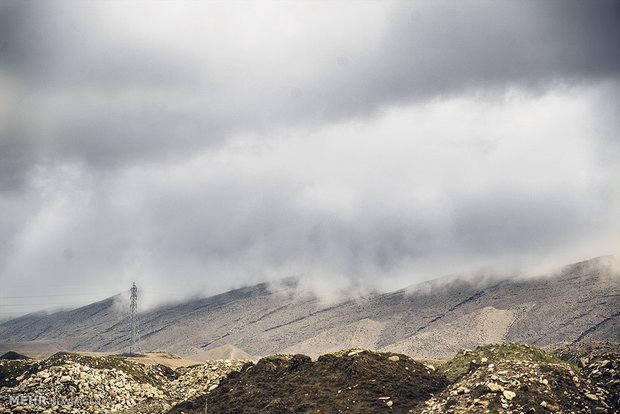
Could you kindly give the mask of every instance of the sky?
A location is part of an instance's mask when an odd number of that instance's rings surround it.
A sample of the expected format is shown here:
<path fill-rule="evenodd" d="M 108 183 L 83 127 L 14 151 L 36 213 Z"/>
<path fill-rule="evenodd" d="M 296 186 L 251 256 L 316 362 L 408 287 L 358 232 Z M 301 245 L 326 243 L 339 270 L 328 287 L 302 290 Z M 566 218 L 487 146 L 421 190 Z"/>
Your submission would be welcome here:
<path fill-rule="evenodd" d="M 0 318 L 53 307 L 82 305 L 126 290 L 134 280 L 150 304 L 191 295 L 210 295 L 237 287 L 289 277 L 300 277 L 306 286 L 326 296 L 374 290 L 391 290 L 448 274 L 480 271 L 529 271 L 620 252 L 620 52 L 620 3 L 616 1 L 445 1 L 276 2 L 4 1 L 0 6 Z"/>

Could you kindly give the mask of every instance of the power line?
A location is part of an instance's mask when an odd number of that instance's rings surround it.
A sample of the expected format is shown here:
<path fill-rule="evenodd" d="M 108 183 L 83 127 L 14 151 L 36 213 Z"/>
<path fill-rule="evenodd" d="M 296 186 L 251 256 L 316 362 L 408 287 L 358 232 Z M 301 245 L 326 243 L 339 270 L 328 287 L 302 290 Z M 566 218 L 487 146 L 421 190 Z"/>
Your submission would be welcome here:
<path fill-rule="evenodd" d="M 83 305 L 78 304 L 80 303 L 70 302 L 64 302 L 62 303 L 39 303 L 25 304 L 21 303 L 17 304 L 0 304 L 0 307 L 13 307 L 34 306 L 61 306 L 65 305 L 72 306 L 83 306 L 87 305 L 92 304 L 92 302 L 86 303 Z"/>
<path fill-rule="evenodd" d="M 12 296 L 0 297 L 0 299 L 12 299 L 33 298 L 56 297 L 79 296 L 97 295 L 108 294 L 118 294 L 118 292 L 97 292 L 93 293 L 86 293 L 64 294 L 41 295 L 16 296 Z"/>
<path fill-rule="evenodd" d="M 117 291 L 112 292 L 102 292 L 84 293 L 62 294 L 40 295 L 13 296 L 0 297 L 0 299 L 13 299 L 34 298 L 57 297 L 71 297 L 78 296 L 101 295 L 116 295 L 121 294 Z M 159 295 L 172 296 L 187 297 L 192 295 L 192 293 L 179 293 L 161 292 L 157 292 L 149 290 L 141 290 L 142 293 L 145 293 Z"/>

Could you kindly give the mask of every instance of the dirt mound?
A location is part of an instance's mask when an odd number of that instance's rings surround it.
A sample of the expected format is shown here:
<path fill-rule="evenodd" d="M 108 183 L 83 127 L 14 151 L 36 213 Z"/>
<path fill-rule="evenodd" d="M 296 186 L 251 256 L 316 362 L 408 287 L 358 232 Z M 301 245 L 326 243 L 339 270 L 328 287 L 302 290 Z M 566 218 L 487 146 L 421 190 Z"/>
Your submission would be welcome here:
<path fill-rule="evenodd" d="M 100 356 L 96 357 L 67 352 L 59 352 L 44 361 L 43 366 L 57 366 L 70 363 L 77 363 L 97 369 L 119 370 L 123 372 L 137 382 L 142 383 L 146 383 L 160 387 L 179 376 L 176 371 L 164 365 L 146 365 L 134 362 L 124 357 L 116 356 Z"/>
<path fill-rule="evenodd" d="M 268 413 L 333 412 L 368 413 L 385 412 L 406 413 L 416 409 L 433 393 L 441 391 L 447 384 L 446 378 L 426 366 L 402 354 L 385 353 L 358 349 L 323 355 L 315 361 L 304 355 L 276 355 L 260 359 L 257 363 L 247 363 L 240 372 L 233 373 L 221 381 L 219 386 L 206 395 L 176 407 L 170 413 L 203 413 L 207 402 L 208 412 L 227 413 Z"/>
<path fill-rule="evenodd" d="M 446 389 L 442 393 L 426 402 L 426 406 L 422 413 L 492 413 L 496 412 L 509 413 L 546 413 L 550 412 L 579 413 L 613 412 L 609 404 L 610 396 L 586 378 L 584 378 L 566 364 L 553 364 L 542 362 L 507 360 L 476 367 Z"/>
<path fill-rule="evenodd" d="M 12 342 L 0 340 L 0 353 L 4 353 L 8 351 L 13 351 L 30 356 L 35 359 L 44 359 L 63 349 L 62 345 L 59 341 L 53 340 L 16 341 Z"/>
<path fill-rule="evenodd" d="M 40 362 L 33 360 L 11 360 L 5 359 L 0 361 L 0 392 L 3 388 L 16 386 L 22 380 L 34 374 L 40 370 Z"/>
<path fill-rule="evenodd" d="M 171 353 L 159 351 L 147 352 L 142 355 L 144 356 L 136 357 L 133 356 L 126 358 L 130 361 L 132 361 L 147 365 L 155 365 L 159 364 L 167 366 L 170 368 L 175 369 L 182 367 L 186 367 L 200 364 L 200 361 L 187 359 Z"/>
<path fill-rule="evenodd" d="M 42 361 L 2 361 L 0 367 L 0 382 L 9 385 L 2 388 L 0 394 L 0 406 L 13 407 L 25 407 L 26 411 L 79 412 L 91 412 L 104 413 L 130 407 L 147 398 L 165 398 L 165 384 L 177 377 L 176 372 L 164 366 L 147 366 L 116 357 L 96 357 L 62 352 Z"/>
<path fill-rule="evenodd" d="M 32 358 L 14 351 L 9 351 L 4 354 L 0 356 L 0 360 L 28 360 L 32 359 Z"/>
<path fill-rule="evenodd" d="M 453 382 L 473 369 L 477 366 L 505 360 L 517 360 L 537 362 L 556 363 L 563 363 L 559 358 L 539 348 L 533 346 L 516 343 L 503 343 L 501 344 L 496 344 L 480 346 L 472 350 L 465 349 L 458 352 L 456 356 L 438 368 L 438 371 L 442 373 L 452 382 Z"/>
<path fill-rule="evenodd" d="M 620 343 L 602 342 L 595 342 L 591 343 L 575 343 L 562 346 L 554 350 L 553 353 L 562 359 L 578 367 L 581 375 L 585 377 L 597 387 L 605 391 L 608 396 L 607 402 L 611 407 L 613 412 L 620 412 Z"/>
<path fill-rule="evenodd" d="M 85 412 L 104 413 L 112 411 L 131 413 L 163 413 L 178 403 L 205 393 L 208 389 L 233 370 L 239 370 L 246 361 L 213 361 L 188 367 L 181 367 L 175 370 L 163 365 L 138 363 L 126 357 L 118 356 L 93 356 L 64 352 L 60 352 L 45 360 L 0 360 L 0 413 L 10 412 L 14 409 L 21 409 L 30 412 L 66 412 L 81 413 Z"/>
<path fill-rule="evenodd" d="M 620 354 L 620 343 L 614 342 L 580 342 L 576 343 L 566 344 L 556 348 L 551 352 L 559 358 L 574 365 L 584 365 L 584 361 L 611 359 L 617 359 Z"/>
<path fill-rule="evenodd" d="M 121 411 L 125 414 L 150 413 L 161 413 L 166 411 L 179 404 L 184 405 L 187 400 L 192 400 L 199 396 L 204 394 L 218 384 L 220 380 L 231 372 L 240 370 L 247 361 L 235 360 L 215 360 L 189 367 L 181 367 L 176 370 L 178 377 L 166 385 L 165 394 L 165 398 L 151 398 L 140 402 L 132 408 Z"/>
<path fill-rule="evenodd" d="M 620 343 L 580 343 L 562 346 L 550 353 L 536 347 L 517 344 L 489 345 L 461 351 L 449 361 L 435 369 L 404 355 L 360 349 L 347 350 L 323 355 L 316 360 L 304 355 L 275 355 L 256 361 L 219 360 L 173 369 L 164 365 L 137 363 L 133 357 L 97 356 L 60 352 L 45 360 L 0 360 L 0 413 L 23 412 L 42 412 L 101 413 L 115 411 L 128 414 L 149 413 L 204 413 L 206 406 L 211 413 L 378 413 L 382 412 L 409 413 L 538 413 L 557 412 L 572 413 L 620 412 Z"/>
<path fill-rule="evenodd" d="M 147 383 L 159 387 L 178 376 L 176 372 L 168 367 L 161 365 L 146 366 L 142 364 L 130 361 L 123 357 L 109 356 L 91 356 L 68 352 L 59 352 L 44 360 L 0 360 L 0 389 L 4 387 L 12 387 L 44 370 L 59 366 L 77 364 L 100 370 L 118 370 L 140 383 Z"/>

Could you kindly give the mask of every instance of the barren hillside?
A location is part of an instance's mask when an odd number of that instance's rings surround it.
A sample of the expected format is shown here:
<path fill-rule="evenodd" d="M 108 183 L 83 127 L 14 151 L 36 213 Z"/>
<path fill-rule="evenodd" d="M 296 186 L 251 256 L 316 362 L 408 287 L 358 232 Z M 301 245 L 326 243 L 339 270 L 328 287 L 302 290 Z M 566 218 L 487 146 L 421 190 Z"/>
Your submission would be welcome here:
<path fill-rule="evenodd" d="M 376 294 L 325 307 L 316 297 L 298 294 L 294 279 L 276 287 L 263 284 L 231 291 L 220 295 L 165 307 L 140 315 L 140 341 L 143 351 L 164 350 L 197 360 L 222 356 L 260 356 L 278 353 L 303 353 L 314 356 L 344 348 L 361 347 L 404 353 L 417 357 L 441 358 L 452 354 L 460 348 L 498 342 L 515 341 L 544 347 L 579 341 L 620 340 L 620 275 L 614 270 L 612 257 L 604 257 L 568 266 L 558 274 L 516 280 L 496 278 L 485 282 L 457 280 L 446 283 L 431 283 L 385 294 Z M 126 351 L 128 344 L 128 316 L 118 308 L 113 297 L 79 309 L 46 315 L 33 314 L 0 324 L 0 342 L 51 343 L 58 348 L 87 351 Z"/>

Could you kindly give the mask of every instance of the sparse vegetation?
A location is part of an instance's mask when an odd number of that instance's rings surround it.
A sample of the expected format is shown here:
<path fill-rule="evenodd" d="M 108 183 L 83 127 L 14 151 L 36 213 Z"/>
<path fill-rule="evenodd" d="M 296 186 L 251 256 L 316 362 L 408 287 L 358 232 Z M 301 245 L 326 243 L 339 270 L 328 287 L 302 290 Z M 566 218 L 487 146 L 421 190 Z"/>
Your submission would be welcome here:
<path fill-rule="evenodd" d="M 304 355 L 274 356 L 261 359 L 255 364 L 249 363 L 239 372 L 233 373 L 221 382 L 219 387 L 207 396 L 208 407 L 218 413 L 252 413 L 335 412 L 370 413 L 382 412 L 405 413 L 416 410 L 434 393 L 440 392 L 448 383 L 444 376 L 405 355 L 358 349 L 351 349 L 321 356 L 315 361 Z M 193 411 L 189 411 L 187 406 L 171 412 L 175 413 L 201 412 L 204 401 L 197 401 Z"/>
<path fill-rule="evenodd" d="M 496 344 L 480 346 L 472 350 L 463 349 L 458 352 L 456 356 L 451 359 L 446 363 L 438 367 L 438 371 L 442 373 L 452 382 L 456 381 L 460 377 L 481 365 L 504 360 L 513 360 L 550 363 L 568 365 L 557 357 L 539 348 L 533 346 L 516 343 L 504 343 L 502 344 Z"/>
<path fill-rule="evenodd" d="M 106 402 L 104 406 L 22 407 L 29 412 L 89 412 L 102 413 L 115 411 L 127 414 L 150 413 L 203 413 L 206 405 L 209 412 L 236 413 L 348 412 L 353 413 L 482 413 L 491 412 L 522 413 L 572 412 L 577 413 L 616 412 L 620 409 L 619 388 L 620 343 L 571 344 L 549 352 L 536 347 L 513 343 L 480 346 L 472 350 L 462 350 L 447 362 L 436 369 L 402 354 L 359 349 L 349 349 L 323 355 L 316 360 L 304 355 L 274 355 L 255 361 L 209 361 L 203 364 L 172 369 L 166 366 L 141 364 L 120 356 L 91 356 L 61 351 L 45 360 L 0 360 L 0 413 L 11 413 L 16 407 L 10 396 L 29 394 L 55 398 L 95 398 Z"/>

